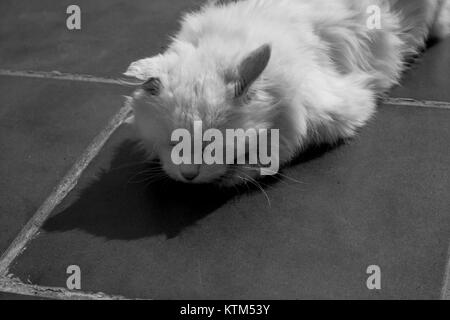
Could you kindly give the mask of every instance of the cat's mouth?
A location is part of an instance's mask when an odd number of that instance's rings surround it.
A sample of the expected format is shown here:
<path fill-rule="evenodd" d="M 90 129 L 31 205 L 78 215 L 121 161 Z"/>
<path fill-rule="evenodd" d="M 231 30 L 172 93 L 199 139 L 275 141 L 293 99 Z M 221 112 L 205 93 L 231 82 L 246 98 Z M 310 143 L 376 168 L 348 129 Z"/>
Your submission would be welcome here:
<path fill-rule="evenodd" d="M 214 168 L 212 165 L 210 169 L 208 166 L 200 166 L 193 171 L 192 176 L 189 176 L 190 169 L 183 168 L 176 168 L 172 166 L 166 166 L 162 165 L 157 175 L 164 175 L 169 180 L 188 185 L 210 185 L 217 186 L 222 188 L 227 187 L 233 187 L 238 185 L 251 184 L 260 177 L 260 166 L 256 165 L 245 165 L 233 164 L 231 165 L 226 165 L 226 168 L 220 167 Z"/>

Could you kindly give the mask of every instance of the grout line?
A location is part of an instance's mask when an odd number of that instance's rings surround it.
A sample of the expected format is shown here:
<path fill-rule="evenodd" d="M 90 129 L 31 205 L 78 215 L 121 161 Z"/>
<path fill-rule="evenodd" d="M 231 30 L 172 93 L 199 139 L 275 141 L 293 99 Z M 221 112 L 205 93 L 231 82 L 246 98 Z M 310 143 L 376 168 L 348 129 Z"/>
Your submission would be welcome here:
<path fill-rule="evenodd" d="M 422 100 L 418 100 L 410 98 L 386 98 L 381 100 L 382 103 L 389 105 L 405 106 L 418 107 L 432 108 L 445 109 L 450 109 L 450 102 L 436 101 Z"/>
<path fill-rule="evenodd" d="M 82 173 L 99 152 L 109 138 L 120 125 L 124 123 L 131 114 L 131 97 L 126 97 L 125 104 L 111 120 L 108 124 L 93 140 L 54 190 L 35 213 L 0 258 L 0 276 L 6 276 L 10 266 L 13 261 L 24 249 L 28 241 L 34 237 L 44 222 L 55 208 L 76 185 Z"/>
<path fill-rule="evenodd" d="M 3 76 L 21 77 L 36 78 L 40 78 L 72 81 L 87 82 L 107 84 L 114 84 L 124 86 L 136 86 L 142 83 L 136 80 L 106 78 L 83 74 L 76 74 L 64 73 L 57 71 L 45 72 L 47 71 L 16 71 L 4 69 L 0 69 L 0 75 Z"/>
<path fill-rule="evenodd" d="M 0 292 L 2 292 L 26 296 L 50 299 L 69 300 L 132 300 L 122 296 L 105 294 L 100 292 L 96 293 L 85 292 L 81 291 L 69 290 L 65 288 L 42 286 L 27 284 L 22 283 L 19 279 L 12 279 L 8 277 L 5 277 L 0 279 Z"/>
<path fill-rule="evenodd" d="M 447 259 L 446 268 L 441 291 L 441 297 L 440 295 L 441 300 L 450 300 L 450 246 L 447 253 Z"/>
<path fill-rule="evenodd" d="M 73 81 L 88 82 L 119 85 L 124 86 L 137 86 L 141 84 L 138 80 L 129 78 L 128 80 L 122 79 L 106 78 L 83 74 L 76 74 L 64 73 L 57 71 L 45 72 L 47 71 L 17 71 L 5 69 L 0 69 L 0 75 L 3 76 L 26 77 L 31 78 L 44 78 L 49 79 Z M 409 98 L 392 98 L 388 97 L 381 100 L 382 103 L 389 105 L 420 107 L 446 109 L 450 109 L 450 102 L 424 100 L 420 100 Z"/>

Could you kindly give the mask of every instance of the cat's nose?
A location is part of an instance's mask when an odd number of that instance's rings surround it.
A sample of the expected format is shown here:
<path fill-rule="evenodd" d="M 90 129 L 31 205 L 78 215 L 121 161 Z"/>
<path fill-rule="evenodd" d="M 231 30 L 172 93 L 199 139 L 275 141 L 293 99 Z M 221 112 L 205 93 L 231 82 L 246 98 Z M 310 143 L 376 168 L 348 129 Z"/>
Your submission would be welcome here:
<path fill-rule="evenodd" d="M 200 170 L 200 165 L 185 165 L 180 168 L 180 172 L 183 178 L 187 180 L 187 181 L 191 181 L 195 179 L 199 174 Z"/>

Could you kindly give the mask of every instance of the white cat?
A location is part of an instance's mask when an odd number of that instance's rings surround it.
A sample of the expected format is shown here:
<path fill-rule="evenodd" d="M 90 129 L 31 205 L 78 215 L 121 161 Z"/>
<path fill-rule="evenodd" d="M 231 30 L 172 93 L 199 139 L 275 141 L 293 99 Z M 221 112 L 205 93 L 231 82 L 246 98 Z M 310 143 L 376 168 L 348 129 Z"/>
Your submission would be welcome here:
<path fill-rule="evenodd" d="M 159 158 L 164 171 L 175 180 L 194 183 L 217 183 L 223 185 L 235 185 L 258 177 L 260 171 L 255 166 L 223 165 L 174 165 L 171 159 L 171 131 L 180 128 L 191 130 L 193 121 L 202 120 L 204 128 L 280 129 L 279 163 L 285 165 L 307 146 L 313 143 L 333 143 L 340 139 L 350 137 L 369 120 L 375 111 L 377 98 L 396 83 L 405 67 L 404 59 L 422 49 L 428 36 L 442 38 L 450 33 L 450 1 L 428 0 L 253 0 L 231 1 L 210 1 L 198 12 L 186 14 L 182 21 L 182 27 L 165 53 L 132 63 L 125 74 L 146 81 L 134 94 L 135 124 L 149 156 Z M 374 5 L 380 10 L 381 28 L 372 28 L 369 23 Z"/>

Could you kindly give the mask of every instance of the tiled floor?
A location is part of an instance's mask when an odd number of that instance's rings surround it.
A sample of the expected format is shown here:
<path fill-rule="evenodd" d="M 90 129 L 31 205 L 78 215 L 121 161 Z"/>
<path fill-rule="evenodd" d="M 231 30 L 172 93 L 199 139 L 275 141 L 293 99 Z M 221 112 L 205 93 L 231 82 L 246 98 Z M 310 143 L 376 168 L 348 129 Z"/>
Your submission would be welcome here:
<path fill-rule="evenodd" d="M 449 40 L 430 49 L 419 64 L 405 76 L 402 86 L 393 90 L 392 97 L 448 102 L 428 107 L 426 102 L 413 102 L 414 106 L 382 104 L 376 117 L 354 140 L 332 150 L 312 150 L 283 173 L 291 178 L 268 182 L 266 190 L 269 200 L 260 192 L 224 193 L 210 188 L 182 186 L 170 183 L 146 184 L 141 154 L 136 151 L 132 131 L 125 123 L 115 132 L 82 174 L 74 190 L 53 210 L 36 237 L 25 243 L 26 249 L 6 268 L 10 276 L 22 281 L 15 293 L 29 293 L 35 288 L 29 285 L 50 286 L 70 296 L 65 289 L 68 265 L 79 265 L 82 271 L 82 293 L 87 298 L 95 298 L 89 291 L 133 298 L 360 298 L 374 299 L 415 298 L 436 299 L 442 297 L 450 235 L 449 197 L 450 179 L 450 107 Z M 119 109 L 130 89 L 114 85 L 2 76 L 0 80 L 0 175 L 0 252 L 5 252 L 12 241 L 79 156 Z M 180 11 L 196 5 L 199 1 L 158 1 L 149 5 L 142 1 L 114 0 L 103 6 L 90 6 L 87 1 L 80 4 L 86 13 L 84 34 L 73 35 L 62 27 L 58 32 L 57 23 L 64 23 L 65 1 L 52 8 L 53 2 L 44 3 L 3 1 L 0 10 L 7 19 L 0 19 L 0 37 L 7 36 L 9 46 L 0 48 L 1 69 L 58 71 L 118 77 L 129 60 L 158 51 Z M 368 291 L 366 270 L 369 265 L 379 265 L 382 272 L 382 290 Z M 20 23 L 18 34 L 30 40 L 26 46 L 5 29 L 16 17 Z M 10 285 L 7 278 L 0 279 L 0 291 Z M 23 297 L 0 292 L 0 299 Z M 142 29 L 150 30 L 148 40 L 142 40 Z"/>

